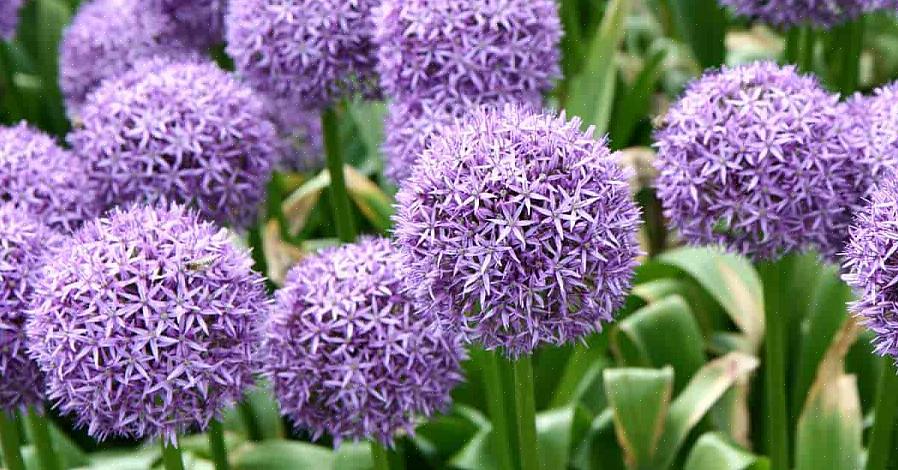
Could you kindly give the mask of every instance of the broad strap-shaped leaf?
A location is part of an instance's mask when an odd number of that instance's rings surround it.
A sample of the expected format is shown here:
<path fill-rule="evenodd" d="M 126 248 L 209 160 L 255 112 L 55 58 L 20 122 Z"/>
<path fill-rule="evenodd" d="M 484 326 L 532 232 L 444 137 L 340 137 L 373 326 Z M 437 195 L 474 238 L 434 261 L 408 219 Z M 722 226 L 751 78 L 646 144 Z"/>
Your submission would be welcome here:
<path fill-rule="evenodd" d="M 624 452 L 627 466 L 632 469 L 650 469 L 655 459 L 655 454 L 664 429 L 665 420 L 667 416 L 673 389 L 674 372 L 672 367 L 659 369 L 624 368 L 604 370 L 605 389 L 613 416 L 617 438 Z"/>
<path fill-rule="evenodd" d="M 289 195 L 281 204 L 281 209 L 286 220 L 289 233 L 293 236 L 298 235 L 305 227 L 313 210 L 318 203 L 322 193 L 330 183 L 330 178 L 329 173 L 325 170 L 303 184 Z"/>
<path fill-rule="evenodd" d="M 268 440 L 256 443 L 249 443 L 231 455 L 234 470 L 317 470 L 335 468 L 334 454 L 330 449 L 320 446 L 298 441 L 278 440 Z"/>
<path fill-rule="evenodd" d="M 720 433 L 710 432 L 702 435 L 695 443 L 684 465 L 684 470 L 762 470 L 767 469 L 769 465 L 766 459 L 757 456 L 733 443 Z"/>
<path fill-rule="evenodd" d="M 345 182 L 348 193 L 365 218 L 378 230 L 382 233 L 386 233 L 392 226 L 391 217 L 393 213 L 392 199 L 377 185 L 353 167 L 346 165 L 344 169 Z"/>

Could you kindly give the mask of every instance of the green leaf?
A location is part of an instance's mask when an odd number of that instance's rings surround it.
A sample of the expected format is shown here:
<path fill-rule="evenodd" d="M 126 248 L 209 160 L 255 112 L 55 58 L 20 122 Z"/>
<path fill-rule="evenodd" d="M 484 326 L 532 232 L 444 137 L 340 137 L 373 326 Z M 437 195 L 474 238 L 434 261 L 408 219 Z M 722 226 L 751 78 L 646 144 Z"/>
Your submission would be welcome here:
<path fill-rule="evenodd" d="M 232 458 L 234 470 L 319 470 L 325 468 L 333 468 L 335 460 L 333 452 L 326 448 L 298 441 L 270 440 L 257 443 L 250 443 L 233 454 Z"/>
<path fill-rule="evenodd" d="M 279 406 L 273 395 L 269 383 L 261 382 L 247 394 L 244 399 L 249 406 L 263 439 L 276 439 L 283 438 L 285 434 Z M 225 430 L 237 432 L 245 436 L 249 434 L 244 421 L 235 406 L 224 415 L 223 424 Z"/>
<path fill-rule="evenodd" d="M 723 64 L 725 57 L 725 46 L 724 42 L 727 26 L 727 19 L 724 9 L 714 0 L 669 0 L 670 7 L 678 33 L 689 43 L 698 62 L 704 68 L 715 67 Z"/>
<path fill-rule="evenodd" d="M 590 415 L 582 408 L 567 407 L 562 409 L 552 410 L 538 414 L 536 418 L 537 436 L 540 452 L 541 468 L 547 469 L 552 468 L 562 469 L 567 468 L 573 451 L 576 438 L 583 435 L 590 425 Z"/>
<path fill-rule="evenodd" d="M 393 213 L 392 199 L 384 193 L 382 189 L 354 168 L 347 165 L 344 169 L 344 173 L 347 191 L 355 204 L 363 215 L 372 225 L 376 229 L 382 233 L 387 233 L 392 227 L 391 217 Z"/>
<path fill-rule="evenodd" d="M 152 446 L 139 449 L 120 450 L 92 453 L 90 455 L 90 462 L 87 468 L 91 470 L 145 470 L 149 468 L 162 457 L 158 446 Z"/>
<path fill-rule="evenodd" d="M 628 467 L 639 469 L 651 467 L 664 427 L 664 422 L 668 412 L 673 387 L 674 373 L 670 366 L 663 369 L 640 369 L 634 368 L 608 369 L 604 371 L 605 388 L 610 407 L 613 411 L 613 416 L 617 438 L 624 452 Z"/>
<path fill-rule="evenodd" d="M 368 470 L 373 468 L 370 444 L 366 442 L 360 442 L 358 443 L 343 443 L 334 453 L 334 457 L 333 470 Z"/>
<path fill-rule="evenodd" d="M 768 468 L 768 464 L 765 459 L 759 457 L 737 446 L 720 433 L 706 433 L 701 436 L 693 447 L 684 465 L 684 470 L 760 470 Z"/>
<path fill-rule="evenodd" d="M 623 455 L 615 434 L 615 429 L 613 417 L 613 412 L 609 407 L 594 419 L 587 433 L 575 452 L 572 467 L 578 470 L 621 470 L 625 468 Z"/>
<path fill-rule="evenodd" d="M 607 340 L 607 333 L 603 333 L 590 336 L 586 344 L 577 344 L 569 357 L 561 374 L 556 376 L 557 384 L 548 408 L 558 408 L 577 403 L 582 403 L 597 411 L 605 406 L 604 395 L 602 388 L 602 371 L 611 364 L 605 355 Z"/>
<path fill-rule="evenodd" d="M 411 437 L 412 441 L 430 461 L 443 462 L 449 459 L 458 452 L 481 430 L 489 425 L 485 418 L 475 410 L 465 406 L 456 405 L 450 414 L 437 416 L 417 428 L 415 435 Z"/>
<path fill-rule="evenodd" d="M 663 68 L 664 60 L 667 54 L 667 49 L 659 49 L 646 59 L 643 68 L 616 107 L 613 121 L 611 123 L 610 135 L 611 145 L 616 149 L 625 148 L 629 143 L 637 124 L 649 115 L 650 100 L 658 82 L 664 72 Z"/>

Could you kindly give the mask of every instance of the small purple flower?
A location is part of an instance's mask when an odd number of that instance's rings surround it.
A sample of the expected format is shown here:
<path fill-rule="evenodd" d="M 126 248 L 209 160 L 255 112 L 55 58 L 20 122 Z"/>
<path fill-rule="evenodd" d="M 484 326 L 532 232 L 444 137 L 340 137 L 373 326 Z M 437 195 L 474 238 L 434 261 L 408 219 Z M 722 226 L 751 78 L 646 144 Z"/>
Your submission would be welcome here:
<path fill-rule="evenodd" d="M 164 15 L 148 10 L 142 0 L 93 0 L 82 5 L 69 26 L 65 29 L 60 47 L 59 74 L 60 87 L 64 95 L 70 116 L 77 117 L 80 107 L 87 95 L 105 79 L 114 77 L 131 69 L 138 61 L 158 55 L 176 57 L 190 50 L 182 40 L 173 21 Z"/>
<path fill-rule="evenodd" d="M 780 67 L 772 63 L 762 62 L 708 73 L 690 85 L 678 102 L 668 111 L 655 135 L 659 174 L 656 185 L 666 216 L 687 242 L 698 245 L 720 245 L 732 251 L 758 259 L 774 259 L 786 253 L 819 248 L 826 257 L 833 258 L 840 249 L 831 237 L 843 237 L 850 222 L 852 202 L 857 199 L 858 171 L 839 135 L 837 97 L 824 91 L 813 77 L 797 75 L 793 66 Z"/>
<path fill-rule="evenodd" d="M 327 106 L 336 99 L 355 93 L 376 94 L 375 56 L 371 39 L 374 27 L 370 10 L 380 0 L 231 0 L 226 19 L 227 52 L 233 57 L 237 71 L 253 86 L 277 99 L 283 99 L 305 109 Z"/>
<path fill-rule="evenodd" d="M 44 378 L 39 368 L 28 356 L 26 349 L 26 334 L 25 330 L 26 312 L 36 299 L 35 290 L 41 270 L 48 257 L 48 251 L 58 248 L 61 237 L 37 220 L 31 213 L 11 203 L 0 204 L 0 378 L 0 411 L 12 412 L 43 403 Z"/>
<path fill-rule="evenodd" d="M 96 193 L 86 174 L 86 164 L 72 153 L 59 147 L 53 139 L 45 134 L 21 123 L 12 127 L 0 126 L 0 201 L 12 201 L 38 216 L 42 222 L 62 232 L 69 232 L 100 213 Z"/>
<path fill-rule="evenodd" d="M 0 0 L 0 40 L 10 40 L 15 34 L 18 23 L 18 19 L 19 11 L 25 0 Z"/>
<path fill-rule="evenodd" d="M 261 97 L 213 64 L 193 61 L 160 66 L 159 61 L 151 60 L 146 66 L 138 65 L 135 70 L 105 83 L 89 97 L 82 110 L 82 126 L 68 137 L 75 151 L 90 164 L 89 176 L 101 190 L 107 207 L 138 201 L 152 201 L 160 198 L 194 206 L 204 218 L 241 228 L 251 225 L 265 196 L 265 186 L 278 156 L 278 139 Z"/>
<path fill-rule="evenodd" d="M 200 49 L 209 47 L 223 41 L 224 21 L 224 15 L 226 8 L 226 0 L 149 0 L 148 5 L 149 9 L 166 15 L 176 23 L 181 37 L 188 43 Z"/>
<path fill-rule="evenodd" d="M 528 354 L 541 344 L 567 344 L 601 329 L 623 303 L 640 250 L 636 237 L 641 215 L 629 192 L 627 173 L 610 153 L 605 141 L 592 138 L 592 130 L 581 132 L 579 119 L 568 120 L 562 115 L 532 113 L 511 105 L 500 109 L 484 108 L 473 111 L 465 120 L 434 135 L 413 172 L 397 194 L 396 239 L 406 259 L 408 273 L 404 276 L 420 304 L 421 314 L 440 318 L 446 326 L 460 327 L 468 341 L 478 342 L 488 349 L 503 347 L 510 357 Z"/>
<path fill-rule="evenodd" d="M 205 428 L 211 420 L 236 402 L 253 383 L 261 334 L 261 318 L 269 307 L 262 276 L 252 271 L 252 260 L 247 252 L 233 246 L 229 232 L 197 219 L 196 215 L 177 205 L 119 208 L 81 228 L 46 265 L 34 297 L 38 300 L 27 323 L 29 351 L 47 377 L 47 396 L 62 413 L 72 414 L 91 436 L 103 440 L 112 435 L 137 438 L 162 436 L 170 442 L 191 427 Z"/>
<path fill-rule="evenodd" d="M 759 20 L 780 27 L 785 27 L 809 25 L 828 28 L 853 19 L 863 14 L 883 7 L 885 2 L 881 0 L 829 0 L 825 1 L 815 0 L 720 0 L 720 3 L 731 8 L 739 15 Z"/>
<path fill-rule="evenodd" d="M 263 352 L 263 371 L 272 382 L 283 412 L 300 428 L 309 430 L 315 439 L 326 433 L 332 435 L 337 446 L 344 439 L 372 438 L 390 446 L 397 431 L 413 432 L 419 416 L 427 417 L 449 406 L 451 389 L 461 381 L 460 361 L 465 357 L 458 336 L 447 333 L 427 317 L 418 315 L 403 287 L 402 265 L 398 253 L 388 240 L 367 238 L 355 244 L 326 249 L 302 261 L 289 272 L 285 285 L 276 295 L 276 305 L 267 322 Z"/>
<path fill-rule="evenodd" d="M 466 97 L 483 97 L 484 101 L 498 101 L 491 98 L 499 95 L 541 93 L 551 90 L 553 80 L 560 76 L 559 48 L 562 32 L 556 4 L 554 0 L 509 0 L 498 2 L 491 0 L 452 1 L 448 0 L 384 0 L 375 12 L 377 27 L 374 40 L 378 47 L 378 69 L 385 94 L 400 101 L 408 101 L 408 95 L 415 94 L 420 98 L 443 101 L 449 100 L 458 102 Z"/>

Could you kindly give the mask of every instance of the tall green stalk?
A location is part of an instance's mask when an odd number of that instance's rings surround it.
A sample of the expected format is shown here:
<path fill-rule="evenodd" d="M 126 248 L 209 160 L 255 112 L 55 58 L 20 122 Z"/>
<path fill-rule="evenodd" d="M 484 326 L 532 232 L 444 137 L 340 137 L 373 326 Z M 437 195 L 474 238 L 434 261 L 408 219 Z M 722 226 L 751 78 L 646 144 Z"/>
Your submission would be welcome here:
<path fill-rule="evenodd" d="M 21 454 L 20 447 L 21 442 L 17 426 L 15 420 L 15 416 L 8 415 L 6 411 L 0 410 L 0 447 L 2 447 L 3 458 L 5 467 L 9 470 L 25 470 L 24 462 Z"/>
<path fill-rule="evenodd" d="M 787 32 L 785 53 L 784 54 L 786 63 L 792 64 L 796 65 L 801 72 L 812 72 L 814 55 L 814 34 L 811 28 L 807 26 L 793 27 Z"/>
<path fill-rule="evenodd" d="M 896 423 L 896 415 L 898 415 L 898 373 L 891 357 L 885 357 L 883 361 L 882 371 L 877 393 L 873 426 L 869 443 L 866 470 L 885 470 L 889 462 L 898 457 L 898 453 L 893 451 L 893 436 Z"/>
<path fill-rule="evenodd" d="M 43 470 L 61 470 L 60 462 L 53 447 L 51 438 L 49 421 L 36 410 L 30 407 L 26 420 L 28 424 L 40 467 Z"/>
<path fill-rule="evenodd" d="M 782 263 L 769 263 L 765 264 L 764 289 L 765 315 L 766 325 L 765 348 L 765 394 L 768 414 L 767 418 L 769 447 L 768 451 L 772 469 L 789 469 L 788 421 L 786 403 L 786 373 L 785 369 L 786 349 L 786 325 L 789 320 L 787 301 L 782 295 L 785 278 L 783 271 L 784 267 Z"/>
<path fill-rule="evenodd" d="M 506 398 L 511 396 L 511 390 L 506 390 L 505 384 L 501 374 L 502 370 L 499 362 L 505 360 L 499 357 L 499 351 L 485 351 L 477 349 L 473 354 L 479 356 L 483 375 L 483 388 L 492 425 L 492 445 L 495 450 L 499 470 L 514 470 L 515 455 L 513 445 L 514 441 L 514 430 L 510 427 L 506 404 Z"/>
<path fill-rule="evenodd" d="M 378 442 L 372 440 L 370 444 L 373 466 L 374 470 L 404 470 L 405 468 L 404 459 L 400 451 L 388 449 Z"/>
<path fill-rule="evenodd" d="M 184 470 L 181 450 L 177 446 L 169 445 L 163 438 L 162 445 L 162 451 L 163 465 L 165 470 Z"/>
<path fill-rule="evenodd" d="M 524 355 L 515 361 L 513 366 L 514 374 L 514 392 L 518 437 L 520 470 L 539 470 L 540 466 L 535 417 L 535 406 L 532 363 L 530 356 Z"/>
<path fill-rule="evenodd" d="M 209 427 L 208 434 L 210 449 L 214 465 L 216 470 L 229 470 L 229 464 L 227 456 L 227 450 L 225 444 L 223 429 L 220 421 L 214 419 L 210 422 Z"/>
<path fill-rule="evenodd" d="M 328 107 L 322 113 L 322 129 L 324 136 L 324 141 L 327 167 L 330 175 L 331 181 L 329 188 L 330 201 L 332 206 L 337 235 L 340 240 L 347 243 L 355 240 L 356 232 L 350 201 L 345 184 L 344 167 L 342 152 L 342 148 L 339 141 L 338 124 L 336 113 L 334 107 Z"/>
<path fill-rule="evenodd" d="M 257 442 L 262 440 L 263 436 L 251 405 L 246 398 L 237 404 L 237 410 L 243 422 L 247 432 L 248 440 Z M 261 248 L 259 250 L 261 253 Z"/>
<path fill-rule="evenodd" d="M 857 91 L 859 84 L 860 60 L 863 49 L 864 16 L 845 24 L 832 31 L 837 44 L 837 56 L 834 61 L 835 69 L 834 83 L 835 89 L 844 95 Z"/>

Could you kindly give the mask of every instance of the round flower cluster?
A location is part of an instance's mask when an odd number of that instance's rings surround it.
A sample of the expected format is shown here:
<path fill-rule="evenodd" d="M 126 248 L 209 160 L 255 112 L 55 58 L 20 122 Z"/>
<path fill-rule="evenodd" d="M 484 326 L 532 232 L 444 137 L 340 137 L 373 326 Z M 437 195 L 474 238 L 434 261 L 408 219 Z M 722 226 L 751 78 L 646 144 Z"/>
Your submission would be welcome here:
<path fill-rule="evenodd" d="M 655 136 L 659 174 L 656 184 L 665 215 L 686 241 L 693 244 L 719 245 L 756 259 L 774 259 L 786 253 L 815 248 L 832 259 L 841 249 L 841 239 L 847 232 L 851 214 L 850 203 L 858 199 L 859 173 L 839 135 L 837 97 L 824 91 L 813 77 L 798 75 L 793 68 L 762 62 L 708 73 L 690 85 L 678 102 L 669 110 Z"/>
<path fill-rule="evenodd" d="M 511 105 L 498 109 L 475 109 L 466 119 L 433 136 L 418 165 L 397 195 L 396 238 L 406 259 L 408 285 L 413 287 L 423 315 L 440 317 L 446 325 L 460 326 L 466 338 L 490 349 L 502 347 L 510 357 L 529 353 L 542 344 L 565 344 L 601 329 L 623 303 L 640 251 L 636 237 L 641 213 L 630 197 L 626 173 L 603 142 L 580 130 L 579 119 L 566 120 L 564 115 L 536 114 Z"/>
<path fill-rule="evenodd" d="M 264 102 L 250 89 L 211 63 L 183 62 L 160 67 L 158 61 L 151 61 L 116 79 L 107 81 L 89 97 L 82 110 L 82 127 L 71 134 L 69 140 L 76 152 L 90 163 L 89 174 L 105 197 L 106 208 L 135 201 L 163 199 L 195 206 L 202 216 L 223 224 L 246 227 L 255 221 L 258 208 L 265 196 L 265 186 L 278 156 L 277 137 L 274 126 L 266 117 Z"/>
<path fill-rule="evenodd" d="M 261 331 L 261 318 L 268 306 L 263 278 L 251 270 L 252 260 L 246 252 L 232 247 L 230 233 L 201 221 L 181 206 L 165 206 L 134 206 L 128 210 L 117 210 L 82 227 L 47 264 L 35 294 L 38 301 L 27 323 L 30 353 L 47 376 L 47 395 L 63 413 L 73 413 L 79 425 L 86 426 L 89 434 L 101 440 L 111 436 L 138 437 L 161 436 L 174 443 L 177 434 L 195 425 L 202 428 L 239 399 L 253 383 Z"/>
<path fill-rule="evenodd" d="M 198 48 L 206 48 L 223 40 L 224 22 L 224 15 L 226 8 L 226 0 L 149 0 L 148 5 L 150 10 L 166 15 L 174 21 L 179 29 L 179 35 L 188 43 Z"/>
<path fill-rule="evenodd" d="M 142 0 L 94 0 L 84 4 L 64 32 L 60 48 L 59 71 L 60 87 L 66 100 L 69 114 L 76 117 L 87 95 L 105 79 L 113 77 L 128 71 L 139 61 L 157 55 L 178 56 L 188 51 L 170 18 L 147 9 Z"/>
<path fill-rule="evenodd" d="M 856 94 L 840 105 L 839 113 L 840 119 L 837 135 L 852 154 L 851 161 L 860 169 L 861 185 L 859 194 L 862 198 L 876 182 L 893 177 L 898 167 L 898 82 L 877 89 L 873 95 L 868 96 Z"/>
<path fill-rule="evenodd" d="M 831 0 L 827 1 L 809 0 L 720 0 L 721 4 L 728 6 L 740 15 L 757 19 L 775 26 L 786 27 L 801 25 L 808 25 L 828 27 L 854 19 L 864 13 L 878 9 L 883 6 L 883 0 Z"/>
<path fill-rule="evenodd" d="M 25 210 L 10 203 L 0 204 L 0 378 L 0 411 L 12 412 L 42 403 L 44 378 L 37 366 L 27 355 L 25 330 L 26 312 L 35 300 L 35 289 L 44 263 L 48 256 L 47 252 L 58 247 L 61 238 Z"/>
<path fill-rule="evenodd" d="M 318 112 L 299 109 L 282 103 L 271 103 L 271 107 L 276 110 L 272 114 L 272 120 L 275 124 L 282 141 L 281 157 L 278 167 L 284 171 L 309 172 L 317 170 L 323 167 L 325 163 L 323 136 L 321 118 Z"/>
<path fill-rule="evenodd" d="M 8 40 L 12 38 L 17 28 L 19 11 L 25 0 L 0 0 L 0 40 Z"/>
<path fill-rule="evenodd" d="M 59 147 L 52 138 L 22 123 L 12 127 L 0 126 L 0 201 L 12 201 L 38 216 L 43 222 L 60 231 L 67 232 L 77 228 L 84 221 L 97 216 L 101 209 L 96 201 L 97 196 L 86 174 L 86 165 L 82 160 L 70 152 Z"/>
<path fill-rule="evenodd" d="M 488 0 L 448 1 L 444 0 L 384 0 L 377 10 L 377 27 L 374 40 L 378 46 L 378 70 L 384 92 L 395 99 L 405 101 L 408 94 L 414 93 L 420 98 L 458 101 L 466 97 L 478 96 L 485 101 L 492 96 L 549 92 L 553 82 L 559 75 L 559 45 L 562 33 L 556 2 L 552 0 L 511 0 L 499 2 Z"/>
<path fill-rule="evenodd" d="M 304 260 L 290 271 L 284 287 L 276 295 L 276 307 L 267 321 L 263 351 L 263 369 L 272 382 L 283 412 L 301 428 L 309 430 L 316 439 L 325 432 L 332 435 L 336 443 L 346 439 L 373 438 L 390 445 L 397 430 L 413 431 L 418 416 L 428 416 L 448 405 L 452 388 L 461 380 L 460 361 L 465 357 L 458 336 L 449 334 L 425 316 L 418 315 L 405 291 L 398 253 L 388 240 L 368 238 L 354 244 L 324 250 Z"/>
<path fill-rule="evenodd" d="M 894 282 L 898 274 L 898 203 L 898 183 L 891 178 L 882 180 L 877 189 L 870 192 L 868 205 L 857 214 L 844 255 L 844 279 L 858 291 L 859 299 L 850 306 L 865 322 L 867 327 L 875 333 L 874 346 L 877 353 L 898 358 L 898 319 L 894 316 L 898 308 L 898 290 Z"/>
<path fill-rule="evenodd" d="M 278 99 L 284 99 L 304 109 L 326 106 L 336 99 L 353 93 L 376 94 L 375 57 L 371 40 L 374 28 L 370 10 L 380 0 L 231 0 L 226 19 L 227 51 L 234 60 L 237 71 L 256 88 Z"/>

